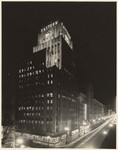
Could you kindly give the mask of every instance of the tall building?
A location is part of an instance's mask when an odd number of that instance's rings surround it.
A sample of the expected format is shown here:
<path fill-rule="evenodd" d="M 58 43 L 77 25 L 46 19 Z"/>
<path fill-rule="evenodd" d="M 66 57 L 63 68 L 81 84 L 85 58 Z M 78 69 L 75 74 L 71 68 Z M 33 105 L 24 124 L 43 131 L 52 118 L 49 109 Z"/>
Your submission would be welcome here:
<path fill-rule="evenodd" d="M 50 143 L 57 142 L 62 138 L 62 139 L 66 137 L 67 133 L 66 129 L 68 128 L 68 135 L 78 134 L 78 116 L 77 85 L 76 69 L 72 59 L 73 47 L 71 37 L 62 22 L 55 21 L 57 22 L 52 23 L 41 30 L 41 32 L 38 36 L 37 46 L 33 47 L 33 55 L 25 62 L 19 67 L 18 93 L 17 99 L 18 99 L 17 107 L 18 109 L 16 113 L 17 125 L 17 135 L 21 133 L 25 136 L 32 136 L 30 135 L 37 136 L 42 141 L 48 140 L 48 136 L 50 136 Z"/>
<path fill-rule="evenodd" d="M 34 142 L 40 141 L 40 143 L 44 144 L 49 143 L 50 145 L 58 143 L 68 138 L 69 139 L 73 140 L 79 136 L 80 132 L 80 126 L 81 130 L 85 130 L 85 124 L 88 131 L 89 125 L 89 121 L 94 118 L 100 117 L 102 114 L 101 109 L 103 105 L 93 98 L 93 89 L 90 84 L 86 95 L 82 93 L 78 94 L 78 87 L 77 72 L 76 67 L 72 59 L 73 51 L 73 46 L 72 42 L 71 37 L 62 22 L 56 21 L 45 27 L 41 29 L 41 32 L 38 36 L 37 45 L 33 49 L 33 53 L 31 57 L 24 61 L 18 70 L 19 75 L 18 84 L 16 118 L 16 123 L 17 127 L 16 132 L 16 136 L 22 136 L 29 139 L 33 139 Z"/>

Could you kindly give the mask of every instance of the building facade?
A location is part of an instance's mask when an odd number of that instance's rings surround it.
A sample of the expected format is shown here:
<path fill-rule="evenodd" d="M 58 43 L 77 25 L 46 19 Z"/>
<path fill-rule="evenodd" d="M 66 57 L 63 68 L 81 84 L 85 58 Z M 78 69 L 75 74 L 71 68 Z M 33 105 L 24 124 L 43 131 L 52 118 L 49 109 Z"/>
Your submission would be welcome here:
<path fill-rule="evenodd" d="M 17 132 L 43 136 L 43 139 L 50 135 L 50 139 L 56 136 L 62 136 L 66 134 L 65 128 L 69 128 L 69 135 L 74 134 L 78 132 L 78 110 L 77 91 L 76 71 L 75 66 L 72 59 L 73 48 L 71 38 L 67 30 L 61 22 L 55 22 L 41 30 L 41 34 L 38 35 L 38 40 L 37 45 L 33 49 L 33 55 L 19 67 L 18 93 L 18 100 L 17 109 L 18 107 L 17 116 Z"/>

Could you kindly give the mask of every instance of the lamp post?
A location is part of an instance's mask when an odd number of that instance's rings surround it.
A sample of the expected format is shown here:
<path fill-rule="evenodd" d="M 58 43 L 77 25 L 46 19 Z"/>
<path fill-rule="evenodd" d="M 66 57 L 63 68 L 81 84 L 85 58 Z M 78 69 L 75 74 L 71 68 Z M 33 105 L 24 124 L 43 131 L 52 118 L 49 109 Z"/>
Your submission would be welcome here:
<path fill-rule="evenodd" d="M 48 148 L 49 146 L 49 144 L 50 136 L 47 136 L 48 144 Z"/>
<path fill-rule="evenodd" d="M 67 143 L 67 134 L 69 130 L 69 128 L 67 127 L 65 127 L 66 135 L 66 145 Z"/>

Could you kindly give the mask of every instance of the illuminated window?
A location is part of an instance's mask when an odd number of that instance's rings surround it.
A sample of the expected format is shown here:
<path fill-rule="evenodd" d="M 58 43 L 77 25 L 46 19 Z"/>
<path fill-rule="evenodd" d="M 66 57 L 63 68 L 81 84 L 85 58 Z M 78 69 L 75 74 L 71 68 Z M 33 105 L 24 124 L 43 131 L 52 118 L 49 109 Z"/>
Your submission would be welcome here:
<path fill-rule="evenodd" d="M 47 81 L 48 86 L 49 85 L 49 81 Z"/>
<path fill-rule="evenodd" d="M 30 77 L 32 75 L 31 71 L 30 73 Z"/>
<path fill-rule="evenodd" d="M 32 68 L 33 67 L 30 67 L 30 71 Z"/>
<path fill-rule="evenodd" d="M 47 97 L 49 97 L 49 93 L 47 93 Z"/>
<path fill-rule="evenodd" d="M 47 110 L 49 110 L 49 106 L 48 105 Z"/>
<path fill-rule="evenodd" d="M 49 73 L 48 75 L 48 79 L 50 77 Z"/>
<path fill-rule="evenodd" d="M 47 101 L 48 105 L 50 101 L 48 99 Z"/>
<path fill-rule="evenodd" d="M 51 84 L 53 84 L 53 80 L 51 80 Z"/>
<path fill-rule="evenodd" d="M 27 71 L 29 71 L 29 67 L 27 67 Z"/>
<path fill-rule="evenodd" d="M 37 74 L 38 74 L 38 70 L 34 72 L 36 73 Z"/>
<path fill-rule="evenodd" d="M 51 74 L 51 77 L 53 77 L 53 74 Z"/>
<path fill-rule="evenodd" d="M 39 73 L 41 73 L 41 70 L 39 70 Z"/>
<path fill-rule="evenodd" d="M 21 70 L 19 70 L 19 73 L 21 73 Z"/>
<path fill-rule="evenodd" d="M 44 97 L 44 94 L 42 94 L 42 97 Z"/>
<path fill-rule="evenodd" d="M 22 71 L 23 73 L 23 68 Z"/>
<path fill-rule="evenodd" d="M 27 76 L 29 76 L 29 73 L 27 73 Z"/>
<path fill-rule="evenodd" d="M 53 103 L 53 100 L 51 100 L 51 103 Z"/>
<path fill-rule="evenodd" d="M 30 64 L 32 64 L 32 61 L 30 61 Z"/>
<path fill-rule="evenodd" d="M 50 96 L 53 97 L 53 93 L 50 93 Z"/>

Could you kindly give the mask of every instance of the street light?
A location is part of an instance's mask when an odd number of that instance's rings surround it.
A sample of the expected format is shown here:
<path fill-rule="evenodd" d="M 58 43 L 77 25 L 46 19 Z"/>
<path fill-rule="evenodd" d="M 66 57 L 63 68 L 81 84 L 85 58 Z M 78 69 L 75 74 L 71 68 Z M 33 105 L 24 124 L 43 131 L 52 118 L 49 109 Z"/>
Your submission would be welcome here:
<path fill-rule="evenodd" d="M 21 144 L 25 141 L 21 138 L 19 138 L 16 140 L 17 144 Z"/>
<path fill-rule="evenodd" d="M 24 141 L 25 140 L 21 137 L 20 137 L 16 139 L 16 146 L 20 146 L 21 147 L 23 145 Z"/>
<path fill-rule="evenodd" d="M 109 124 L 109 127 L 113 127 L 113 124 Z"/>
<path fill-rule="evenodd" d="M 47 136 L 48 144 L 48 148 L 49 146 L 49 144 L 50 136 Z"/>
<path fill-rule="evenodd" d="M 66 132 L 66 145 L 67 143 L 67 134 L 69 130 L 69 128 L 67 127 L 64 128 Z"/>

